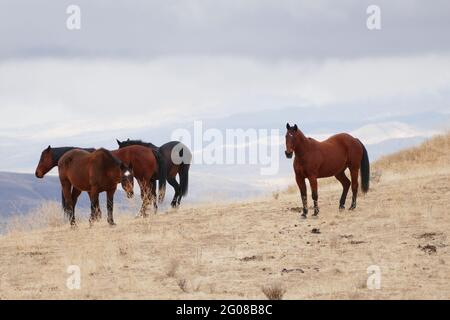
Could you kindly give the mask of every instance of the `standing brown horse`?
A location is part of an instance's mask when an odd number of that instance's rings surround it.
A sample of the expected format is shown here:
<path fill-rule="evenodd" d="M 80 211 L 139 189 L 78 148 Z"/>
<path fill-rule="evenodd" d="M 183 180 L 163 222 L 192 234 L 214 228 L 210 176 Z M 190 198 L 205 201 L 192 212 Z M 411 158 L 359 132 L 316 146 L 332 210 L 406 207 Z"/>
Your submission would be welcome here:
<path fill-rule="evenodd" d="M 352 198 L 352 202 L 349 210 L 355 210 L 358 188 L 358 172 L 361 168 L 361 180 L 363 193 L 368 192 L 370 172 L 368 153 L 361 141 L 344 132 L 333 136 L 322 142 L 307 137 L 298 129 L 297 125 L 291 126 L 287 122 L 286 145 L 286 149 L 285 153 L 287 158 L 291 158 L 293 153 L 295 153 L 294 163 L 293 164 L 296 177 L 296 181 L 300 190 L 303 207 L 303 212 L 302 217 L 306 218 L 308 212 L 307 199 L 307 191 L 305 182 L 305 178 L 308 178 L 312 193 L 312 197 L 314 204 L 314 216 L 317 216 L 319 212 L 318 202 L 317 179 L 327 177 L 335 176 L 338 181 L 342 184 L 343 190 L 339 204 L 339 210 L 345 209 L 345 203 L 348 191 L 351 185 L 353 194 Z M 351 184 L 345 173 L 346 168 L 349 168 L 351 177 Z"/>
<path fill-rule="evenodd" d="M 74 149 L 64 154 L 58 162 L 59 176 L 66 204 L 65 211 L 69 217 L 71 225 L 75 225 L 74 205 L 73 198 L 77 198 L 82 191 L 88 192 L 91 200 L 91 214 L 90 221 L 91 223 L 100 218 L 99 203 L 99 193 L 103 192 L 107 192 L 107 204 L 108 216 L 107 220 L 110 225 L 114 225 L 113 214 L 113 204 L 114 194 L 117 188 L 117 184 L 121 183 L 123 188 L 126 192 L 128 197 L 133 197 L 133 169 L 115 157 L 107 149 L 99 149 L 91 153 L 78 149 Z"/>
<path fill-rule="evenodd" d="M 88 148 L 66 147 L 59 147 L 53 148 L 49 145 L 47 148 L 42 151 L 39 162 L 35 171 L 35 176 L 41 179 L 52 169 L 57 166 L 60 159 L 64 154 L 74 149 L 80 149 L 91 153 L 95 151 L 95 148 Z M 76 190 L 73 194 L 72 202 L 74 207 L 75 207 L 79 195 Z M 66 209 L 64 195 L 62 192 L 62 205 L 64 212 Z"/>
<path fill-rule="evenodd" d="M 186 195 L 188 191 L 188 182 L 190 165 L 192 160 L 192 154 L 188 147 L 179 141 L 171 141 L 158 147 L 152 143 L 144 142 L 140 140 L 130 140 L 120 141 L 116 139 L 120 149 L 133 145 L 139 145 L 144 146 L 158 152 L 161 156 L 166 168 L 167 178 L 167 182 L 173 187 L 175 192 L 171 205 L 174 208 L 179 206 L 181 201 L 182 197 Z M 160 182 L 159 183 L 159 193 L 165 195 L 165 185 Z M 152 190 L 156 190 L 156 183 L 155 181 Z M 179 183 L 177 182 L 176 177 L 177 173 L 179 177 Z M 163 198 L 159 197 L 159 202 L 162 202 Z"/>
<path fill-rule="evenodd" d="M 148 205 L 153 203 L 155 213 L 158 207 L 155 191 L 155 180 L 159 178 L 159 184 L 165 188 L 166 178 L 166 168 L 157 150 L 153 150 L 143 146 L 137 145 L 133 145 L 112 151 L 112 154 L 119 159 L 125 164 L 133 167 L 135 177 L 140 187 L 141 193 L 142 205 L 139 216 L 147 216 L 146 212 Z M 164 194 L 160 194 L 160 198 L 164 200 Z"/>

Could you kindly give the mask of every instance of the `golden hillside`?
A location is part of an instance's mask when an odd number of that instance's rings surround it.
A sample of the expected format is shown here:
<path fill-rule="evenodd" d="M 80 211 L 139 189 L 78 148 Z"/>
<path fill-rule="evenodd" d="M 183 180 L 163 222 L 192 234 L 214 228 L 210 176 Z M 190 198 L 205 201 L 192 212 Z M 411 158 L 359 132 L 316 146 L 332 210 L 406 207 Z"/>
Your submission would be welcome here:
<path fill-rule="evenodd" d="M 449 247 L 450 213 L 450 169 L 443 165 L 448 157 L 449 135 L 432 139 L 421 146 L 382 159 L 372 166 L 381 172 L 378 182 L 372 183 L 369 193 L 359 198 L 357 211 L 339 212 L 337 208 L 341 190 L 338 182 L 319 186 L 320 217 L 301 220 L 296 209 L 301 205 L 298 193 L 277 194 L 276 196 L 230 204 L 208 204 L 182 207 L 178 210 L 168 210 L 146 219 L 133 219 L 130 212 L 117 216 L 117 226 L 111 229 L 104 220 L 91 228 L 86 221 L 81 221 L 76 231 L 62 223 L 58 206 L 48 206 L 26 219 L 18 219 L 9 234 L 0 237 L 0 298 L 53 299 L 69 298 L 78 299 L 130 298 L 145 299 L 265 299 L 264 286 L 275 285 L 281 293 L 285 290 L 283 299 L 379 299 L 450 298 L 448 279 L 450 272 Z M 66 285 L 69 265 L 79 265 L 81 273 L 81 289 L 70 291 Z M 380 289 L 370 289 L 366 284 L 373 268 L 379 268 L 381 275 Z"/>
<path fill-rule="evenodd" d="M 411 170 L 412 167 L 431 167 L 435 165 L 448 165 L 450 162 L 450 132 L 445 134 L 436 136 L 424 142 L 418 146 L 397 152 L 391 155 L 385 156 L 378 160 L 374 165 L 375 168 L 406 171 Z"/>

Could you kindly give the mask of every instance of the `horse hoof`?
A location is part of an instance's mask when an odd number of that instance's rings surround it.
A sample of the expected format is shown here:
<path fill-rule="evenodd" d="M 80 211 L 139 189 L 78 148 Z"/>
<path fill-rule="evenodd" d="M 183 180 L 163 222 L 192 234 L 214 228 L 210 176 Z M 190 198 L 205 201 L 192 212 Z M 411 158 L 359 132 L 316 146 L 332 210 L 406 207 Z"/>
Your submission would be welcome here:
<path fill-rule="evenodd" d="M 300 217 L 303 219 L 306 219 L 307 218 L 307 214 L 303 213 L 303 215 L 302 213 Z"/>
<path fill-rule="evenodd" d="M 352 205 L 348 210 L 351 211 L 355 210 L 356 208 L 357 207 Z"/>
<path fill-rule="evenodd" d="M 344 205 L 340 205 L 339 207 L 339 211 L 342 212 L 344 209 L 345 211 L 345 206 Z"/>
<path fill-rule="evenodd" d="M 116 223 L 114 222 L 108 222 L 110 227 L 112 227 L 116 226 Z"/>

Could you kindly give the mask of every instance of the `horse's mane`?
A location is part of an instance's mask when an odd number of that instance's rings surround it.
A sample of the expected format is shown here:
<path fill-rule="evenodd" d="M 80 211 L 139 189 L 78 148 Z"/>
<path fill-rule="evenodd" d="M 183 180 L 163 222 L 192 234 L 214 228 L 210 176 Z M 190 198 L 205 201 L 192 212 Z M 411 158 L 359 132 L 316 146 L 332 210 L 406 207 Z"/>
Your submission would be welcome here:
<path fill-rule="evenodd" d="M 138 139 L 136 140 L 126 140 L 120 143 L 124 146 L 139 145 L 148 147 L 153 148 L 158 148 L 157 146 L 151 143 L 142 141 L 143 140 Z"/>
<path fill-rule="evenodd" d="M 55 163 L 59 161 L 59 160 L 65 153 L 74 149 L 80 149 L 85 151 L 92 152 L 96 150 L 93 148 L 79 148 L 71 146 L 67 146 L 69 147 L 61 147 L 51 148 L 52 160 Z"/>
<path fill-rule="evenodd" d="M 95 151 L 103 154 L 110 160 L 115 164 L 119 166 L 122 164 L 122 161 L 113 155 L 109 150 L 102 148 L 98 149 Z"/>

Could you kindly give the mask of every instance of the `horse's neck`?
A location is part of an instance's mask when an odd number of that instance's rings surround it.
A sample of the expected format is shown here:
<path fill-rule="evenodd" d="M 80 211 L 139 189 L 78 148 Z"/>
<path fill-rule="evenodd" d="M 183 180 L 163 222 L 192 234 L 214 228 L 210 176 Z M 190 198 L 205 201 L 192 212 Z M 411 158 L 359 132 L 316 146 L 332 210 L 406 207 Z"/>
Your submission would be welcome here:
<path fill-rule="evenodd" d="M 300 156 L 306 154 L 309 149 L 310 149 L 311 145 L 310 141 L 300 130 L 298 137 L 297 144 L 296 142 L 294 153 L 295 151 L 296 156 Z"/>
<path fill-rule="evenodd" d="M 75 148 L 71 147 L 61 147 L 59 148 L 53 148 L 52 151 L 52 156 L 53 166 L 57 166 L 60 159 L 65 153 Z"/>

